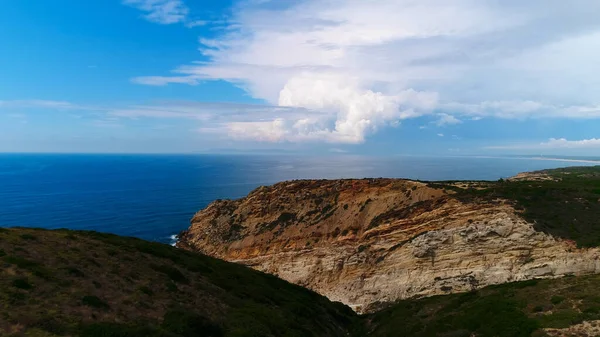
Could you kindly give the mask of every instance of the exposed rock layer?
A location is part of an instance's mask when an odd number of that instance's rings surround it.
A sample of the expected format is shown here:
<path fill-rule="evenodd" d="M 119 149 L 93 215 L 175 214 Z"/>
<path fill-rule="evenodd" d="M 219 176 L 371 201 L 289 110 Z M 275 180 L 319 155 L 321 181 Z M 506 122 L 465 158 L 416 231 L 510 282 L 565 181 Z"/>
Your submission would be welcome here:
<path fill-rule="evenodd" d="M 181 234 L 178 246 L 247 265 L 317 291 L 333 300 L 340 301 L 360 312 L 372 311 L 380 304 L 403 298 L 466 291 L 487 285 L 541 277 L 555 277 L 570 274 L 597 273 L 600 269 L 598 249 L 577 249 L 574 243 L 557 239 L 533 229 L 532 225 L 523 220 L 508 201 L 463 203 L 452 197 L 452 192 L 430 187 L 423 183 L 396 179 L 365 179 L 360 180 L 313 180 L 285 182 L 255 190 L 245 198 L 233 201 L 223 200 L 216 201 L 195 215 L 189 229 Z"/>

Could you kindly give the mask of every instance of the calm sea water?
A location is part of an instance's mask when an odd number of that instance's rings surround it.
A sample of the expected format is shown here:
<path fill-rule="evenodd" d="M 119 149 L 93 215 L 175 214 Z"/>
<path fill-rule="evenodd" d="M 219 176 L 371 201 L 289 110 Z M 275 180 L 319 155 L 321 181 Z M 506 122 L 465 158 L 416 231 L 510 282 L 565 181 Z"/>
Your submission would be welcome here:
<path fill-rule="evenodd" d="M 349 156 L 317 157 L 173 155 L 66 155 L 0 154 L 0 227 L 17 226 L 95 230 L 169 243 L 175 234 L 187 227 L 193 214 L 215 199 L 242 197 L 258 186 L 284 180 L 306 178 L 339 178 L 396 177 L 426 180 L 456 180 L 460 179 L 493 180 L 514 175 L 519 172 L 576 165 L 591 165 L 587 163 L 509 158 L 413 157 L 392 157 L 380 158 Z"/>

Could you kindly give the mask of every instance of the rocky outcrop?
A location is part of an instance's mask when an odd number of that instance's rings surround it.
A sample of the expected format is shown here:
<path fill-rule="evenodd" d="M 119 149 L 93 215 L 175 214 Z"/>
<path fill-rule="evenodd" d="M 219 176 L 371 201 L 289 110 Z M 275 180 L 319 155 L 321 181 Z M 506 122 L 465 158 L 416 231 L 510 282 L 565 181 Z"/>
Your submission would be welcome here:
<path fill-rule="evenodd" d="M 345 303 L 359 312 L 372 311 L 382 304 L 404 298 L 466 291 L 488 285 L 534 278 L 548 278 L 574 274 L 596 273 L 600 270 L 599 251 L 595 249 L 578 249 L 573 242 L 556 239 L 547 234 L 538 232 L 520 216 L 510 202 L 503 200 L 462 202 L 452 196 L 452 191 L 413 181 L 393 179 L 365 179 L 361 180 L 307 180 L 286 182 L 259 188 L 240 200 L 218 200 L 194 216 L 190 228 L 181 234 L 177 246 L 197 251 L 230 261 L 239 262 L 314 290 L 333 300 Z"/>
<path fill-rule="evenodd" d="M 585 321 L 581 323 L 571 326 L 567 328 L 559 329 L 544 329 L 548 336 L 565 337 L 589 337 L 600 336 L 600 321 Z"/>

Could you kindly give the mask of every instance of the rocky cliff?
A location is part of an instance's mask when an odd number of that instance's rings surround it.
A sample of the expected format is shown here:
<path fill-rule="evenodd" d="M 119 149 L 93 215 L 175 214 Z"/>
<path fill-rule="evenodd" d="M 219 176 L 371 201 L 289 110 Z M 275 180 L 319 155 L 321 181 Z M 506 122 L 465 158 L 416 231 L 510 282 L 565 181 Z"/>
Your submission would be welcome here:
<path fill-rule="evenodd" d="M 464 191 L 477 196 L 502 184 L 526 188 L 539 179 L 539 174 L 529 182 L 526 175 L 514 181 L 498 183 L 466 182 L 435 184 L 395 179 L 331 180 L 308 180 L 284 182 L 268 187 L 261 187 L 239 200 L 217 200 L 194 216 L 190 228 L 180 235 L 178 246 L 249 266 L 314 290 L 334 301 L 340 301 L 360 312 L 369 312 L 386 303 L 405 298 L 466 291 L 488 285 L 535 278 L 550 278 L 567 275 L 597 273 L 600 269 L 600 252 L 595 248 L 578 248 L 574 241 L 560 238 L 536 227 L 524 207 L 513 200 L 492 194 L 481 197 L 464 197 Z M 539 184 L 560 181 L 548 178 Z"/>

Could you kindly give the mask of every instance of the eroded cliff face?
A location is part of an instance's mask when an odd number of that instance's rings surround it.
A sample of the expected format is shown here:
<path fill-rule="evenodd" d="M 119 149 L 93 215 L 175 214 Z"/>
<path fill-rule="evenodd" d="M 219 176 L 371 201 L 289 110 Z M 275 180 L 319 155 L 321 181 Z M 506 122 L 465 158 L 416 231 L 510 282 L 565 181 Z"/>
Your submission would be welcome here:
<path fill-rule="evenodd" d="M 523 220 L 509 201 L 462 202 L 452 196 L 453 192 L 413 181 L 393 179 L 364 179 L 360 180 L 313 180 L 285 182 L 255 190 L 245 198 L 233 201 L 216 201 L 195 215 L 189 229 L 181 234 L 178 246 L 227 260 L 241 263 L 309 288 L 333 300 L 345 303 L 359 312 L 373 311 L 381 304 L 404 298 L 465 291 L 488 285 L 535 278 L 595 273 L 600 270 L 598 249 L 578 249 L 574 243 L 535 231 L 532 225 Z"/>

